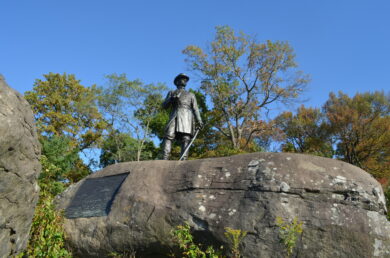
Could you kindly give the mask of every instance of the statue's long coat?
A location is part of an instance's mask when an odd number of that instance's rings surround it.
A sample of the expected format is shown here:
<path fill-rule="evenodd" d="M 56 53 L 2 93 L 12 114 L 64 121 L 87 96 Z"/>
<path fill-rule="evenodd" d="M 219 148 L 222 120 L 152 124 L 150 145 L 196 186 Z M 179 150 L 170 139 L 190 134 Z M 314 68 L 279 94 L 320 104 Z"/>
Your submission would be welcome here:
<path fill-rule="evenodd" d="M 182 90 L 170 91 L 163 103 L 163 108 L 168 108 L 172 106 L 172 111 L 170 115 L 169 121 L 165 129 L 166 137 L 173 136 L 172 133 L 184 133 L 188 134 L 193 135 L 195 131 L 195 122 L 201 123 L 201 119 L 195 95 L 193 93 L 180 89 Z M 174 99 L 174 95 L 180 93 L 180 97 Z"/>

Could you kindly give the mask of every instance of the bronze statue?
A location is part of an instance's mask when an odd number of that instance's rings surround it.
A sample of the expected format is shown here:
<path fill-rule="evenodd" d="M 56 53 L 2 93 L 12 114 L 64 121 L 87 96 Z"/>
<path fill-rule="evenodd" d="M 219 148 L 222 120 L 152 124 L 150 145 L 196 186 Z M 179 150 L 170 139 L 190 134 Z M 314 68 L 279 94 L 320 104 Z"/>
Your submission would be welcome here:
<path fill-rule="evenodd" d="M 203 127 L 203 123 L 201 119 L 196 99 L 194 94 L 185 90 L 185 87 L 190 78 L 186 75 L 182 73 L 175 77 L 174 82 L 177 88 L 177 90 L 169 92 L 163 104 L 163 108 L 168 109 L 166 108 L 172 107 L 172 111 L 170 115 L 169 122 L 166 124 L 163 148 L 163 159 L 168 161 L 171 150 L 172 142 L 174 139 L 181 140 L 181 153 L 182 159 L 186 159 L 188 156 L 188 151 L 184 153 L 193 136 L 194 136 L 195 130 Z"/>

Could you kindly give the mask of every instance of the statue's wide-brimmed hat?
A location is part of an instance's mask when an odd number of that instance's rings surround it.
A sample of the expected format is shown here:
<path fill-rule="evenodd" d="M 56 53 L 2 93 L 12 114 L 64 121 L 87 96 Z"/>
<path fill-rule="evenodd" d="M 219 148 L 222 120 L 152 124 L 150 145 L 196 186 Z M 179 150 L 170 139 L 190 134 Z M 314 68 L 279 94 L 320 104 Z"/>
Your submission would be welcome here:
<path fill-rule="evenodd" d="M 174 84 L 177 85 L 177 81 L 182 78 L 185 78 L 187 82 L 189 81 L 189 77 L 185 74 L 184 73 L 180 73 L 180 74 L 176 76 L 174 80 Z"/>

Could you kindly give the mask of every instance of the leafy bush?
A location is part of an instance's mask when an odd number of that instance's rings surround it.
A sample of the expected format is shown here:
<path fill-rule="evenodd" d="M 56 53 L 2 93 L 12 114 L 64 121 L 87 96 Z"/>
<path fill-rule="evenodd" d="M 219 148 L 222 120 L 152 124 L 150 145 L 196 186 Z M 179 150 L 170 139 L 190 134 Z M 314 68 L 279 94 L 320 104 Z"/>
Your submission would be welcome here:
<path fill-rule="evenodd" d="M 27 249 L 23 254 L 19 255 L 19 257 L 23 257 L 27 255 L 29 257 L 72 257 L 70 252 L 65 249 L 64 244 L 64 232 L 62 226 L 63 218 L 60 212 L 55 210 L 52 195 L 46 191 L 41 191 L 39 203 L 36 208 L 30 233 L 30 237 Z"/>
<path fill-rule="evenodd" d="M 136 258 L 136 252 L 134 251 L 127 251 L 119 253 L 117 252 L 112 252 L 108 254 L 109 257 L 124 258 Z"/>
<path fill-rule="evenodd" d="M 190 232 L 190 227 L 188 223 L 185 223 L 185 225 L 181 225 L 177 226 L 175 230 L 172 230 L 171 234 L 173 235 L 174 241 L 178 243 L 184 257 L 193 258 L 218 258 L 223 256 L 211 246 L 207 247 L 206 251 L 201 250 L 201 245 L 199 244 L 195 244 L 194 241 L 192 234 Z"/>
<path fill-rule="evenodd" d="M 390 186 L 387 186 L 387 187 L 384 192 L 386 200 L 387 212 L 387 218 L 390 222 Z"/>
<path fill-rule="evenodd" d="M 49 194 L 54 197 L 55 196 L 60 193 L 65 189 L 65 186 L 63 182 L 57 180 L 57 175 L 61 173 L 61 168 L 55 165 L 51 162 L 49 160 L 45 155 L 41 155 L 40 160 L 42 166 L 42 170 L 38 181 L 41 189 L 41 192 L 46 192 L 46 194 Z"/>
<path fill-rule="evenodd" d="M 62 227 L 63 221 L 63 217 L 60 211 L 55 210 L 54 203 L 53 203 L 55 195 L 63 191 L 65 187 L 63 183 L 55 180 L 55 175 L 58 174 L 60 169 L 49 161 L 43 154 L 41 158 L 42 171 L 41 175 L 45 175 L 39 178 L 39 185 L 41 189 L 38 203 L 35 209 L 35 212 L 30 233 L 30 237 L 27 249 L 24 253 L 19 254 L 18 257 L 72 257 L 70 252 L 64 247 L 64 237 L 65 239 L 64 231 Z"/>
<path fill-rule="evenodd" d="M 298 222 L 298 219 L 295 217 L 291 222 L 283 220 L 284 219 L 280 217 L 276 217 L 276 223 L 279 228 L 279 236 L 281 241 L 284 245 L 286 249 L 287 253 L 287 257 L 290 257 L 296 245 L 298 238 L 298 237 L 302 232 L 303 231 L 302 226 L 303 222 Z"/>
<path fill-rule="evenodd" d="M 171 232 L 175 242 L 178 243 L 184 257 L 195 258 L 223 258 L 222 254 L 223 246 L 221 246 L 219 250 L 215 250 L 212 246 L 208 246 L 206 250 L 202 251 L 200 244 L 195 244 L 194 239 L 190 231 L 190 227 L 188 223 L 185 223 L 185 225 L 180 225 L 176 227 L 176 229 Z M 239 229 L 233 229 L 226 226 L 224 235 L 231 244 L 232 245 L 231 252 L 233 258 L 240 258 L 241 256 L 239 249 L 239 246 L 243 238 L 246 236 L 247 232 L 243 231 Z"/>
<path fill-rule="evenodd" d="M 233 229 L 229 227 L 226 227 L 225 230 L 226 230 L 224 234 L 227 239 L 228 239 L 232 246 L 231 252 L 233 258 L 240 258 L 241 256 L 239 249 L 239 245 L 245 236 L 246 236 L 247 232 L 239 229 Z"/>

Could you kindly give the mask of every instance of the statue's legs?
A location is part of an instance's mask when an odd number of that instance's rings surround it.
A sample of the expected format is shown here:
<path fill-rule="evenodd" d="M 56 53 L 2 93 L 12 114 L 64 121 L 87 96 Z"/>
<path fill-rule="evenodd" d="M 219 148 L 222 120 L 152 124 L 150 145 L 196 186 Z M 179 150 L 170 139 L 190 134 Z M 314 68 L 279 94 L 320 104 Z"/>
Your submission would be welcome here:
<path fill-rule="evenodd" d="M 176 134 L 175 131 L 175 121 L 171 121 L 167 126 L 165 130 L 165 133 L 162 153 L 163 155 L 163 160 L 168 160 L 170 155 L 172 146 L 172 142 L 175 138 Z"/>
<path fill-rule="evenodd" d="M 172 140 L 174 139 L 166 138 L 164 139 L 163 150 L 163 160 L 168 160 L 170 155 L 172 144 Z"/>
<path fill-rule="evenodd" d="M 191 135 L 187 134 L 182 134 L 181 137 L 181 152 L 180 156 L 182 156 L 184 152 L 184 151 L 188 145 L 191 140 Z M 187 160 L 188 156 L 188 150 L 187 153 L 183 156 L 183 160 Z"/>

